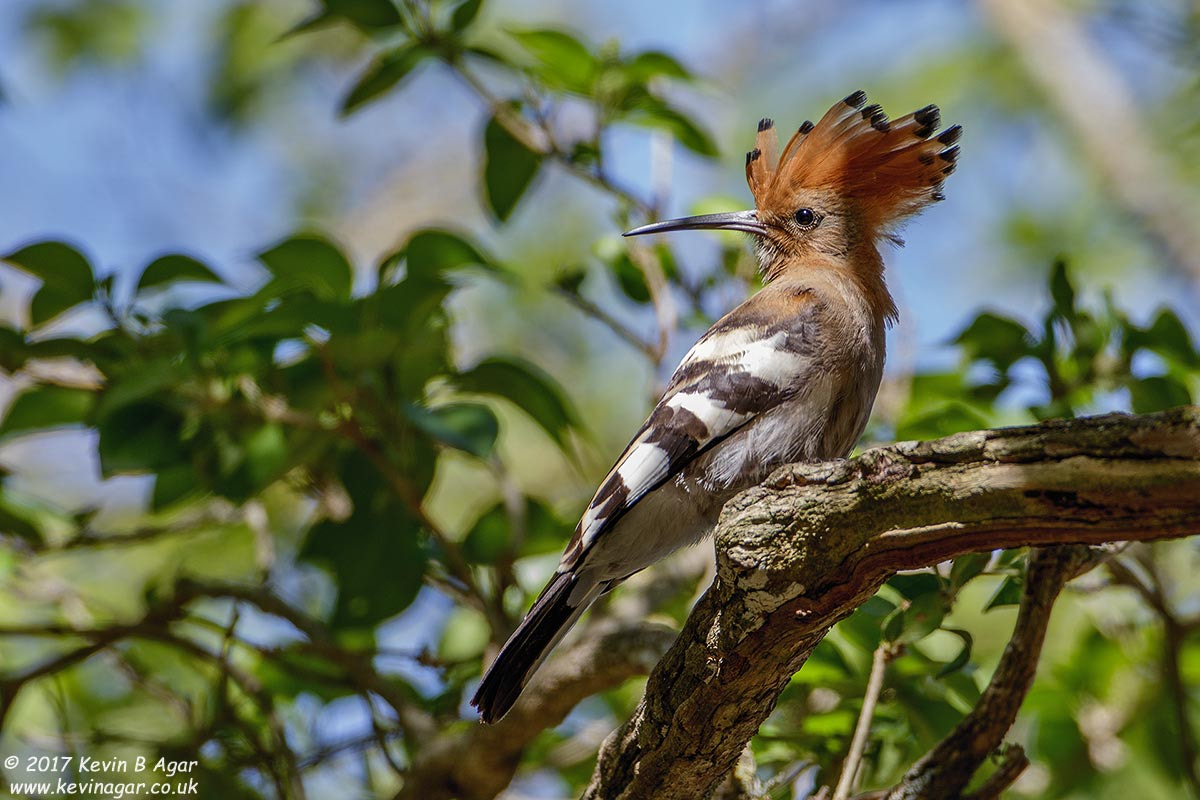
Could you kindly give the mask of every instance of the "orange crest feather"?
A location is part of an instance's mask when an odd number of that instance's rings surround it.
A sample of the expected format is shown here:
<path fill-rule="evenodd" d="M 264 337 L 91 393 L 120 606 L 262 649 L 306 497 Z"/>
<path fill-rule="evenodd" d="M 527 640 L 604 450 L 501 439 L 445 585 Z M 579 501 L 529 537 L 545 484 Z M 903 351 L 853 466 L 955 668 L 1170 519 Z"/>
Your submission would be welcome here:
<path fill-rule="evenodd" d="M 936 134 L 941 115 L 936 105 L 930 105 L 891 122 L 879 105 L 867 105 L 866 94 L 859 90 L 833 106 L 816 124 L 805 122 L 794 134 L 777 157 L 778 139 L 770 119 L 760 121 L 754 150 L 747 154 L 747 180 L 759 210 L 785 214 L 793 213 L 796 193 L 805 190 L 826 190 L 854 202 L 870 229 L 881 232 L 930 203 L 942 199 L 941 190 L 945 178 L 955 170 L 962 130 L 957 124 Z"/>

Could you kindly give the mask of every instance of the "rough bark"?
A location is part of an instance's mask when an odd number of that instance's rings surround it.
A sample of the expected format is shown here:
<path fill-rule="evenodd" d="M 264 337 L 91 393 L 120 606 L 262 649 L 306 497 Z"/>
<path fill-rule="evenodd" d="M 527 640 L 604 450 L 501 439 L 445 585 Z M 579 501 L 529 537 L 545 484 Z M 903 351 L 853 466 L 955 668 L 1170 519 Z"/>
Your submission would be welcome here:
<path fill-rule="evenodd" d="M 707 798 L 733 768 L 743 748 L 774 707 L 780 692 L 833 624 L 866 600 L 893 574 L 974 552 L 1003 548 L 1164 539 L 1200 533 L 1200 409 L 1190 407 L 1139 417 L 1116 415 L 957 435 L 925 443 L 902 443 L 869 451 L 850 461 L 788 466 L 727 504 L 716 533 L 717 578 L 691 614 L 678 639 L 651 674 L 643 700 L 630 719 L 606 740 L 585 797 L 600 800 L 624 798 Z"/>

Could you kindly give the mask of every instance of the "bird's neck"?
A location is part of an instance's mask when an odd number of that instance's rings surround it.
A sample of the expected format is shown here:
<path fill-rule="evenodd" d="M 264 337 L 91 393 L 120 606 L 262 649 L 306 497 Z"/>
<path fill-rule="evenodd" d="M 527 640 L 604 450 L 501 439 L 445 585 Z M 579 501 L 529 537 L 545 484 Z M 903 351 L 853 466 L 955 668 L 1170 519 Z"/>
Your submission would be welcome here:
<path fill-rule="evenodd" d="M 897 320 L 898 311 L 884 279 L 884 264 L 881 256 L 874 244 L 864 243 L 844 252 L 834 255 L 819 253 L 780 256 L 764 261 L 763 268 L 764 280 L 768 283 L 779 281 L 832 289 L 843 295 L 851 295 L 860 301 L 881 328 Z"/>

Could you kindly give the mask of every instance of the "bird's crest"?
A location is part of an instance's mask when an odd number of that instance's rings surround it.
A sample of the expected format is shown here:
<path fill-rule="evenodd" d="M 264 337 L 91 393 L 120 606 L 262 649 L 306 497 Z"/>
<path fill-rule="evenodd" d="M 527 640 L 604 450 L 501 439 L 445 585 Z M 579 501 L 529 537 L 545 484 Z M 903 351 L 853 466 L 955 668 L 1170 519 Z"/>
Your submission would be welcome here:
<path fill-rule="evenodd" d="M 775 127 L 770 118 L 760 121 L 754 149 L 747 154 L 746 174 L 758 210 L 789 214 L 794 211 L 794 194 L 804 190 L 828 190 L 855 203 L 870 229 L 882 233 L 931 202 L 942 199 L 942 182 L 955 169 L 962 129 L 957 124 L 938 133 L 941 112 L 932 104 L 892 122 L 877 104 L 868 105 L 866 94 L 859 90 L 834 105 L 817 123 L 804 122 L 780 152 Z"/>

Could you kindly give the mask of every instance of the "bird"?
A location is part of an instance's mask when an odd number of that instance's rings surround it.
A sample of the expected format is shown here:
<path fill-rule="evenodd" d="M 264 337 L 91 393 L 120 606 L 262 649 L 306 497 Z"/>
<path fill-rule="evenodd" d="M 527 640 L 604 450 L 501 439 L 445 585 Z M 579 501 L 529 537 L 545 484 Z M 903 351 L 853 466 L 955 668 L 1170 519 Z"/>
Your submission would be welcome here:
<path fill-rule="evenodd" d="M 888 240 L 900 244 L 897 225 L 943 196 L 943 181 L 956 169 L 962 126 L 942 128 L 939 107 L 930 104 L 894 121 L 860 89 L 834 104 L 816 123 L 804 121 L 781 149 L 773 120 L 762 118 L 744 168 L 756 206 L 750 210 L 694 216 L 651 223 L 626 232 L 625 237 L 705 228 L 740 231 L 753 236 L 763 287 L 719 320 L 688 351 L 670 379 L 664 394 L 602 482 L 583 514 L 553 576 L 486 671 L 471 701 L 485 724 L 498 721 L 509 711 L 551 650 L 598 597 L 680 547 L 696 543 L 712 531 L 725 502 L 785 464 L 845 458 L 865 429 L 883 373 L 886 329 L 898 319 L 897 308 L 886 286 L 880 246 Z"/>

